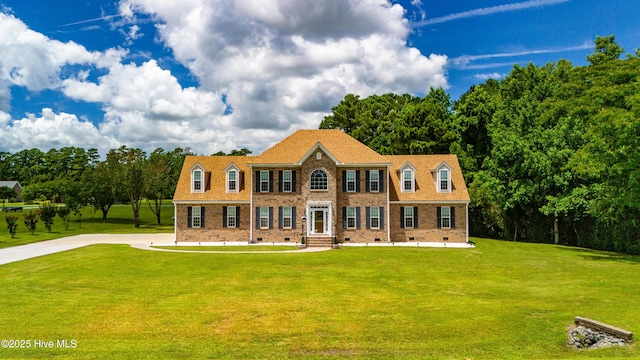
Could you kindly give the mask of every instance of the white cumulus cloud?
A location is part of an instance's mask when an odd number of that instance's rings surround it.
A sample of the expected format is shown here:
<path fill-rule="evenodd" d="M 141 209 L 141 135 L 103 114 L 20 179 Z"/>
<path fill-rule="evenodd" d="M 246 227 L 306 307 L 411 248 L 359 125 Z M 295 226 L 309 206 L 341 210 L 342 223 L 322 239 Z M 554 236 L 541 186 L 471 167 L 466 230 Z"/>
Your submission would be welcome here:
<path fill-rule="evenodd" d="M 324 116 L 349 92 L 365 97 L 375 93 L 425 93 L 432 87 L 448 87 L 446 76 L 447 56 L 423 53 L 406 43 L 410 30 L 403 7 L 385 0 L 320 0 L 316 1 L 280 0 L 121 0 L 118 9 L 119 29 L 112 29 L 126 35 L 126 46 L 133 46 L 142 34 L 136 20 L 155 21 L 157 38 L 198 81 L 198 86 L 184 87 L 160 59 L 151 58 L 141 63 L 127 62 L 128 54 L 134 49 L 120 48 L 89 51 L 82 45 L 72 42 L 61 42 L 34 31 L 13 15 L 0 13 L 0 130 L 5 148 L 77 146 L 89 147 L 126 145 L 151 150 L 156 147 L 172 148 L 189 146 L 199 154 L 244 147 L 259 152 L 298 128 L 316 128 Z M 72 100 L 98 104 L 104 115 L 102 119 L 81 120 L 75 115 L 61 111 L 52 104 L 42 109 L 41 114 L 12 119 L 8 114 L 11 103 L 11 86 L 21 86 L 33 92 L 51 88 Z"/>
<path fill-rule="evenodd" d="M 202 90 L 224 95 L 235 112 L 221 120 L 225 130 L 243 129 L 242 135 L 254 140 L 251 148 L 261 150 L 297 128 L 316 128 L 324 115 L 349 92 L 363 96 L 386 92 L 425 93 L 432 87 L 448 87 L 445 72 L 447 58 L 441 55 L 423 54 L 405 43 L 410 29 L 402 7 L 384 0 L 355 1 L 329 0 L 311 2 L 292 0 L 222 0 L 214 1 L 126 0 L 121 2 L 122 15 L 132 17 L 137 13 L 149 14 L 158 20 L 158 28 L 163 42 L 174 51 L 176 58 L 199 78 Z"/>

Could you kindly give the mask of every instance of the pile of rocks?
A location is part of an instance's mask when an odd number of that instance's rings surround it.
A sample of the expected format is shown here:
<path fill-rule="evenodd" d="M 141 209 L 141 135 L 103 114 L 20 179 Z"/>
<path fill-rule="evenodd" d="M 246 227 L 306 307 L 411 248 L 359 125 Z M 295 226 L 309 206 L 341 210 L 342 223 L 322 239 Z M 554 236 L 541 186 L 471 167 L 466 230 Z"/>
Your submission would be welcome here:
<path fill-rule="evenodd" d="M 605 333 L 587 328 L 583 326 L 579 326 L 569 330 L 568 341 L 567 345 L 573 347 L 580 349 L 585 348 L 593 349 L 617 346 L 623 346 L 626 344 L 625 340 L 615 337 Z"/>

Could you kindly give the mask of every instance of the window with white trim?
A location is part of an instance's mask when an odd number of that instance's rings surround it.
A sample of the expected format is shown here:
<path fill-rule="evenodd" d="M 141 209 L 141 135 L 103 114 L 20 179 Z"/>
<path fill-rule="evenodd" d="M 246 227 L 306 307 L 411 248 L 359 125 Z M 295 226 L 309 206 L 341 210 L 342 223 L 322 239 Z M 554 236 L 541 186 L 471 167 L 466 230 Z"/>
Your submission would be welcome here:
<path fill-rule="evenodd" d="M 450 206 L 442 206 L 441 209 L 441 227 L 444 228 L 451 228 Z"/>
<path fill-rule="evenodd" d="M 370 215 L 369 223 L 371 229 L 379 229 L 380 227 L 380 208 L 378 207 L 370 207 L 370 211 L 369 209 Z"/>
<path fill-rule="evenodd" d="M 346 211 L 347 215 L 346 216 L 347 224 L 347 229 L 355 229 L 356 227 L 356 208 L 354 207 L 346 207 Z"/>
<path fill-rule="evenodd" d="M 238 184 L 238 171 L 234 169 L 231 169 L 227 171 L 227 192 L 238 192 L 239 187 Z"/>
<path fill-rule="evenodd" d="M 291 192 L 292 190 L 292 171 L 290 170 L 285 170 L 281 173 L 283 174 L 282 185 L 282 191 L 285 192 Z"/>
<path fill-rule="evenodd" d="M 369 172 L 369 191 L 372 192 L 379 192 L 379 173 L 381 173 L 377 170 L 373 170 Z"/>
<path fill-rule="evenodd" d="M 268 229 L 269 227 L 269 207 L 260 207 L 260 215 L 259 219 L 260 223 L 260 228 L 263 229 Z"/>
<path fill-rule="evenodd" d="M 292 228 L 292 207 L 288 206 L 286 207 L 282 207 L 283 214 L 282 215 L 282 227 L 285 228 Z"/>
<path fill-rule="evenodd" d="M 413 192 L 414 190 L 414 173 L 412 169 L 404 169 L 402 172 L 402 191 L 405 192 Z"/>
<path fill-rule="evenodd" d="M 328 185 L 327 174 L 323 170 L 317 169 L 318 170 L 314 170 L 311 174 L 310 181 L 310 186 L 311 190 L 328 190 Z"/>
<path fill-rule="evenodd" d="M 411 206 L 405 206 L 404 209 L 404 227 L 407 228 L 414 228 L 414 208 Z"/>
<path fill-rule="evenodd" d="M 199 169 L 197 169 L 192 171 L 192 192 L 202 192 L 203 190 L 203 171 Z"/>
<path fill-rule="evenodd" d="M 228 206 L 227 209 L 227 227 L 230 228 L 235 228 L 237 225 L 237 220 L 236 216 L 237 212 L 236 211 L 237 207 L 235 206 Z"/>
<path fill-rule="evenodd" d="M 439 181 L 439 191 L 442 192 L 449 192 L 450 190 L 450 174 L 449 170 L 445 168 L 446 169 L 440 169 L 438 173 Z"/>
<path fill-rule="evenodd" d="M 270 191 L 269 186 L 269 171 L 263 170 L 261 171 L 260 172 L 260 192 L 268 192 Z"/>
<path fill-rule="evenodd" d="M 193 207 L 192 208 L 192 218 L 191 220 L 192 228 L 200 228 L 201 226 L 201 207 L 199 206 L 195 206 Z"/>
<path fill-rule="evenodd" d="M 346 188 L 347 192 L 355 192 L 356 190 L 356 171 L 354 170 L 347 170 L 346 173 Z"/>

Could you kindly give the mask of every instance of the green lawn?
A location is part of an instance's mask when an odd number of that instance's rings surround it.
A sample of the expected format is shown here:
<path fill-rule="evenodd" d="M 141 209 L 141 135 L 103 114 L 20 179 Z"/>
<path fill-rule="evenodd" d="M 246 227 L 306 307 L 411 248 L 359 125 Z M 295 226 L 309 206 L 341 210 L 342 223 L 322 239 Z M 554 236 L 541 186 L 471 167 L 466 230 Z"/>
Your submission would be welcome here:
<path fill-rule="evenodd" d="M 326 252 L 299 254 L 209 254 L 144 251 L 121 245 L 99 245 L 0 266 L 0 339 L 76 340 L 75 349 L 0 349 L 0 358 L 233 359 L 339 358 L 382 359 L 493 359 L 640 358 L 639 347 L 582 351 L 565 348 L 566 331 L 576 315 L 593 318 L 640 334 L 640 258 L 566 247 L 477 239 L 476 249 L 396 248 L 347 248 Z"/>
<path fill-rule="evenodd" d="M 140 228 L 135 229 L 131 207 L 127 204 L 118 204 L 111 207 L 106 221 L 102 221 L 102 212 L 94 211 L 92 207 L 84 207 L 80 223 L 75 215 L 71 215 L 69 228 L 65 229 L 62 219 L 56 216 L 51 234 L 47 231 L 42 220 L 38 222 L 37 229 L 32 236 L 24 224 L 23 214 L 39 208 L 37 205 L 6 204 L 9 206 L 25 206 L 24 212 L 0 212 L 0 248 L 8 247 L 80 234 L 103 233 L 146 233 L 173 232 L 173 222 L 172 218 L 174 210 L 171 200 L 165 200 L 161 213 L 162 225 L 157 225 L 157 219 L 144 201 L 140 210 L 141 223 Z M 16 237 L 12 239 L 8 230 L 5 219 L 6 215 L 14 215 L 18 217 L 18 225 Z"/>

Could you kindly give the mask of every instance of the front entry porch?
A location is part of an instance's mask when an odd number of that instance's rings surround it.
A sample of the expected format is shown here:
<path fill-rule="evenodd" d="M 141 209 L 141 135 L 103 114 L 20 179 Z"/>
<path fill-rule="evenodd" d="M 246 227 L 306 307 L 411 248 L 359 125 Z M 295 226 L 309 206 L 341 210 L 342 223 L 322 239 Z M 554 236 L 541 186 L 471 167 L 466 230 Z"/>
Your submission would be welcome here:
<path fill-rule="evenodd" d="M 308 222 L 306 230 L 307 240 L 307 246 L 315 246 L 330 247 L 332 244 L 333 229 L 332 212 L 333 211 L 331 202 L 309 202 L 307 205 L 307 211 L 306 211 Z"/>

